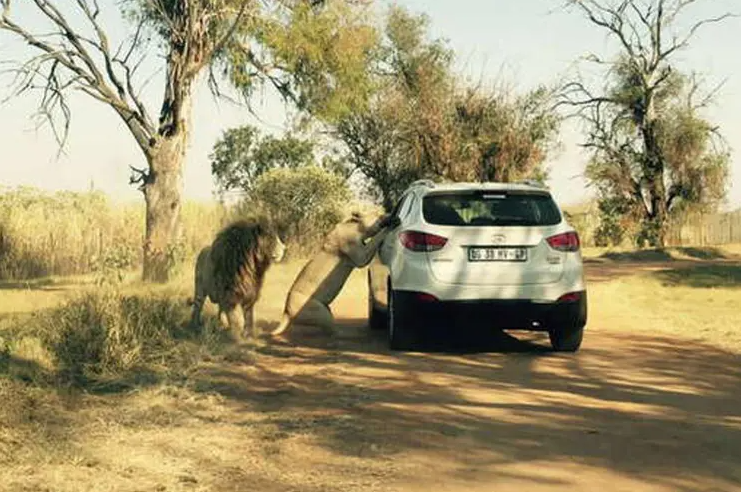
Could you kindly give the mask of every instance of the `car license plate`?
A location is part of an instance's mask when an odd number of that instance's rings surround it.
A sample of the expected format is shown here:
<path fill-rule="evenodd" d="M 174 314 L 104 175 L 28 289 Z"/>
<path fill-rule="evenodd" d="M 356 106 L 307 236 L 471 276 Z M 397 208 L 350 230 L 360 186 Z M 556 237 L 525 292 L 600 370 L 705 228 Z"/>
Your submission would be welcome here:
<path fill-rule="evenodd" d="M 469 261 L 527 261 L 527 250 L 524 248 L 498 248 L 476 247 L 471 247 L 469 250 Z"/>

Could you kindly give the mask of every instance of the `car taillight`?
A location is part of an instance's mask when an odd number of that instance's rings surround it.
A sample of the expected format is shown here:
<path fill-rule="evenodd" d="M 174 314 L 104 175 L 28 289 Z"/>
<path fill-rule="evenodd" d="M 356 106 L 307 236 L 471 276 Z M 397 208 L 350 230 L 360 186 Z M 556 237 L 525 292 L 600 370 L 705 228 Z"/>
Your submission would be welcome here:
<path fill-rule="evenodd" d="M 578 234 L 575 232 L 569 232 L 552 236 L 546 239 L 550 247 L 558 251 L 569 252 L 574 252 L 579 250 L 580 246 L 580 242 Z"/>
<path fill-rule="evenodd" d="M 563 303 L 577 302 L 582 299 L 581 298 L 582 296 L 581 292 L 571 292 L 573 293 L 568 293 L 561 296 L 556 302 Z"/>
<path fill-rule="evenodd" d="M 436 302 L 439 300 L 434 295 L 426 293 L 425 293 L 420 292 L 416 293 L 416 299 L 421 302 Z"/>
<path fill-rule="evenodd" d="M 412 251 L 421 252 L 428 252 L 440 250 L 447 242 L 447 238 L 432 234 L 415 231 L 405 231 L 399 234 L 399 240 L 404 247 Z"/>

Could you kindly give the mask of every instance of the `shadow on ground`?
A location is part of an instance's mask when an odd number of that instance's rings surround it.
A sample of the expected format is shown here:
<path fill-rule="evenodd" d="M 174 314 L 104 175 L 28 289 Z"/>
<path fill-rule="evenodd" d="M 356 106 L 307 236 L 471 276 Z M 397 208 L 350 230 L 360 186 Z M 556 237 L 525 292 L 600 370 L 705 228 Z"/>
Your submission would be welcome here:
<path fill-rule="evenodd" d="M 0 290 L 22 290 L 41 291 L 54 292 L 68 290 L 70 287 L 79 286 L 79 282 L 71 281 L 62 281 L 45 278 L 43 279 L 19 280 L 0 280 Z"/>
<path fill-rule="evenodd" d="M 709 265 L 700 265 L 688 268 L 672 269 L 652 273 L 665 285 L 670 286 L 681 286 L 697 288 L 741 288 L 741 265 L 733 264 L 713 264 Z"/>
<path fill-rule="evenodd" d="M 647 263 L 679 261 L 678 256 L 684 259 L 709 261 L 714 260 L 734 259 L 735 257 L 716 247 L 672 247 L 674 248 L 658 249 L 657 248 L 626 251 L 609 251 L 604 253 L 597 257 L 584 259 L 586 263 L 623 262 L 636 263 L 649 262 Z"/>
<path fill-rule="evenodd" d="M 735 257 L 728 254 L 719 248 L 713 247 L 678 247 L 674 249 L 684 256 L 695 259 L 704 260 L 709 260 L 730 259 Z"/>
<path fill-rule="evenodd" d="M 424 353 L 392 353 L 387 350 L 383 333 L 366 331 L 363 320 L 342 321 L 343 336 L 332 341 L 318 337 L 272 344 L 262 349 L 252 373 L 223 365 L 196 375 L 198 390 L 219 393 L 238 407 L 265 415 L 262 425 L 278 426 L 284 439 L 307 433 L 332 452 L 360 458 L 378 455 L 388 457 L 420 452 L 440 462 L 441 469 L 477 471 L 504 478 L 506 468 L 532 465 L 532 483 L 548 483 L 549 477 L 538 473 L 540 463 L 575 463 L 607 470 L 678 491 L 696 490 L 697 483 L 741 484 L 741 471 L 736 458 L 741 452 L 741 356 L 696 343 L 684 345 L 671 338 L 621 334 L 587 333 L 585 345 L 577 355 L 552 354 L 543 335 L 497 336 L 482 347 L 481 342 L 448 350 L 438 347 Z"/>

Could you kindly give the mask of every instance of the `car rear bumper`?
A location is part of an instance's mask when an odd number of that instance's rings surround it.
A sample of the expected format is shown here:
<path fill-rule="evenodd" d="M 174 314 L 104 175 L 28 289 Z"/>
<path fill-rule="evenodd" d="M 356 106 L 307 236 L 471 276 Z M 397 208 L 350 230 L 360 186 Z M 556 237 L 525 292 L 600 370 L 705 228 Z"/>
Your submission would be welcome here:
<path fill-rule="evenodd" d="M 429 296 L 409 291 L 396 291 L 397 305 L 412 315 L 408 319 L 412 319 L 419 329 L 423 329 L 427 326 L 460 329 L 467 327 L 503 329 L 516 329 L 540 331 L 566 329 L 585 326 L 587 321 L 587 294 L 585 290 L 578 292 L 578 300 L 547 302 L 528 300 L 469 300 L 443 301 L 431 300 Z"/>

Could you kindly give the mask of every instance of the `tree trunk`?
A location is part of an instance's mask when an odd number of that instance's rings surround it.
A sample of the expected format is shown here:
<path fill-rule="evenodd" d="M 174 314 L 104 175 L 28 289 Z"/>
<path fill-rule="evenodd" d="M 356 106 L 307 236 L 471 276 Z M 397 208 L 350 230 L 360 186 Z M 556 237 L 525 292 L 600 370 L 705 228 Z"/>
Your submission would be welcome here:
<path fill-rule="evenodd" d="M 146 206 L 146 227 L 143 251 L 143 281 L 168 282 L 173 264 L 173 248 L 175 244 L 180 219 L 181 199 L 183 188 L 183 167 L 185 156 L 186 131 L 179 131 L 173 135 L 161 138 L 149 154 L 149 163 L 150 169 L 143 189 Z"/>
<path fill-rule="evenodd" d="M 655 118 L 651 117 L 653 104 L 649 103 L 649 110 L 642 128 L 642 135 L 644 143 L 645 160 L 644 167 L 644 175 L 649 184 L 651 210 L 651 214 L 649 218 L 651 234 L 649 240 L 650 246 L 661 248 L 665 247 L 665 241 L 668 216 L 666 188 L 664 182 L 665 169 L 664 158 L 657 136 Z"/>

